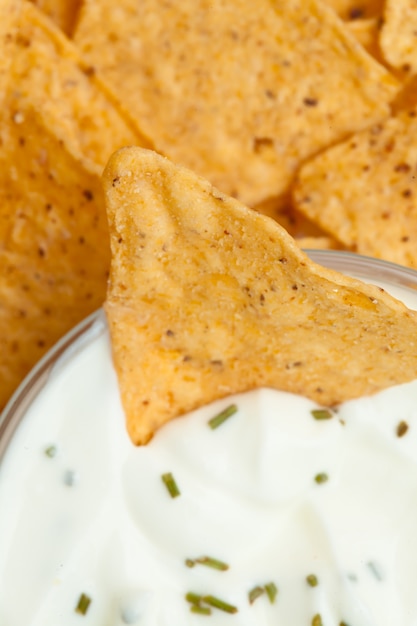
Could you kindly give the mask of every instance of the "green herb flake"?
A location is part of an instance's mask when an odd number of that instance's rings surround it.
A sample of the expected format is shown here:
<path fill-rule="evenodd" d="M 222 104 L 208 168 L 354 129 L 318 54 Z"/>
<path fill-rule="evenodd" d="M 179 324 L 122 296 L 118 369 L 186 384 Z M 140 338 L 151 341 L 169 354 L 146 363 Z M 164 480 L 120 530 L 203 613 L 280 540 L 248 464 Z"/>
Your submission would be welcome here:
<path fill-rule="evenodd" d="M 192 604 L 200 604 L 200 603 L 202 600 L 202 596 L 193 592 L 188 592 L 185 597 L 186 601 Z"/>
<path fill-rule="evenodd" d="M 172 474 L 173 473 L 166 473 L 161 476 L 161 477 L 169 493 L 172 498 L 178 497 L 180 495 L 180 491 L 174 478 Z"/>
<path fill-rule="evenodd" d="M 79 598 L 77 605 L 75 609 L 75 612 L 80 614 L 84 616 L 87 612 L 91 603 L 91 598 L 87 595 L 83 593 L 82 593 Z"/>
<path fill-rule="evenodd" d="M 256 599 L 260 597 L 265 591 L 264 587 L 256 586 L 248 593 L 249 603 L 252 604 L 254 603 Z"/>
<path fill-rule="evenodd" d="M 237 405 L 233 404 L 226 408 L 221 412 L 209 420 L 208 423 L 209 427 L 213 430 L 221 426 L 224 422 L 238 411 Z"/>
<path fill-rule="evenodd" d="M 316 614 L 313 618 L 311 624 L 311 626 L 323 626 L 322 618 L 321 618 L 320 614 Z"/>
<path fill-rule="evenodd" d="M 379 567 L 375 562 L 371 561 L 367 563 L 367 566 L 372 574 L 375 578 L 375 579 L 379 581 L 383 580 L 383 576 L 381 571 Z"/>
<path fill-rule="evenodd" d="M 51 445 L 46 448 L 45 447 L 44 454 L 49 458 L 54 458 L 57 454 L 57 448 L 55 445 Z"/>
<path fill-rule="evenodd" d="M 314 479 L 317 484 L 322 484 L 328 481 L 329 479 L 328 473 L 322 472 L 316 475 Z"/>
<path fill-rule="evenodd" d="M 343 621 L 339 623 L 339 626 L 350 626 L 345 622 Z"/>
<path fill-rule="evenodd" d="M 211 615 L 212 612 L 210 607 L 207 607 L 201 606 L 197 604 L 193 604 L 190 608 L 190 612 L 202 615 Z"/>
<path fill-rule="evenodd" d="M 275 601 L 276 597 L 278 593 L 278 589 L 274 583 L 270 582 L 265 585 L 265 590 L 269 600 L 272 605 Z"/>
<path fill-rule="evenodd" d="M 185 561 L 185 565 L 190 568 L 193 568 L 195 565 L 196 564 L 194 560 L 190 559 L 186 559 Z"/>
<path fill-rule="evenodd" d="M 314 587 L 318 586 L 319 582 L 317 577 L 315 574 L 311 574 L 307 576 L 306 579 L 307 582 L 310 587 Z"/>
<path fill-rule="evenodd" d="M 397 436 L 399 437 L 403 437 L 407 432 L 409 428 L 408 422 L 402 421 L 398 424 L 396 431 Z"/>
<path fill-rule="evenodd" d="M 202 601 L 212 607 L 220 610 L 230 614 L 234 614 L 238 612 L 238 608 L 216 597 L 210 595 L 202 597 Z"/>
<path fill-rule="evenodd" d="M 214 558 L 206 556 L 205 556 L 195 559 L 194 562 L 195 564 L 199 564 L 207 566 L 220 571 L 225 571 L 229 569 L 229 565 L 226 563 Z"/>
<path fill-rule="evenodd" d="M 328 409 L 314 409 L 312 411 L 311 409 L 311 414 L 315 420 L 327 420 L 332 418 L 333 416 L 333 412 Z"/>

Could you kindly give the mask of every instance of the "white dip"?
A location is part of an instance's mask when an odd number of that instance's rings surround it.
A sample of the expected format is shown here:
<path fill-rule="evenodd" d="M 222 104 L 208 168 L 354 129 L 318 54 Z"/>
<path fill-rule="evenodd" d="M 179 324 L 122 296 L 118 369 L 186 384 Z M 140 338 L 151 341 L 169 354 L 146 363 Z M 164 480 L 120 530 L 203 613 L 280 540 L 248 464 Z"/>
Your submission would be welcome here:
<path fill-rule="evenodd" d="M 135 448 L 127 438 L 107 334 L 99 321 L 96 329 L 79 343 L 79 351 L 60 361 L 48 383 L 32 405 L 11 443 L 0 468 L 0 626 L 118 626 L 130 623 L 145 626 L 229 625 L 244 626 L 416 626 L 417 616 L 417 382 L 389 389 L 373 397 L 347 403 L 329 420 L 315 420 L 310 411 L 317 406 L 307 399 L 265 389 L 223 400 L 163 427 L 147 447 Z M 234 615 L 213 607 L 210 616 L 192 613 L 186 592 L 217 597 L 238 610 Z M 239 410 L 214 431 L 208 427 L 208 419 L 234 402 Z M 184 562 L 208 555 L 229 565 L 224 572 L 198 563 L 190 569 Z M 160 476 L 171 471 L 182 494 L 172 499 Z M 84 615 L 75 611 L 82 593 L 92 600 Z M 247 594 L 258 586 L 265 591 L 251 605 Z M 272 582 L 279 591 L 273 603 L 264 588 Z M 401 437 L 396 430 L 402 422 L 409 428 Z M 315 575 L 319 584 L 311 586 L 305 577 Z"/>

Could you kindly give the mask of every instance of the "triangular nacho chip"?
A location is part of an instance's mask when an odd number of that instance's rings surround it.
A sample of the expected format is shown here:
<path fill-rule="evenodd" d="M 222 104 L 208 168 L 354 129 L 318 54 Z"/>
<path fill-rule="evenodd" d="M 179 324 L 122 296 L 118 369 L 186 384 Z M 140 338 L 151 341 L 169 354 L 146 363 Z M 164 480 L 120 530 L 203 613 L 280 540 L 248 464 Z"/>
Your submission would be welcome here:
<path fill-rule="evenodd" d="M 327 406 L 417 377 L 417 312 L 411 312 L 383 291 L 314 264 L 275 221 L 243 206 L 237 201 L 224 195 L 190 171 L 177 167 L 156 153 L 136 148 L 125 148 L 112 157 L 104 173 L 104 184 L 111 236 L 111 274 L 106 304 L 115 361 L 130 436 L 136 444 L 146 443 L 157 428 L 169 420 L 199 406 L 229 394 L 263 386 L 278 388 L 305 395 Z"/>
<path fill-rule="evenodd" d="M 0 113 L 0 400 L 0 411 L 16 387 L 44 353 L 66 332 L 101 305 L 104 299 L 109 261 L 108 233 L 100 177 L 100 168 L 90 169 L 83 160 L 68 151 L 61 138 L 53 136 L 44 125 L 39 114 L 27 108 L 6 109 Z"/>
<path fill-rule="evenodd" d="M 9 52 L 11 59 L 9 74 L 10 88 L 16 100 L 22 103 L 26 101 L 43 117 L 45 125 L 54 133 L 63 136 L 67 145 L 103 167 L 112 153 L 119 148 L 128 145 L 150 146 L 120 113 L 112 96 L 108 94 L 106 88 L 91 68 L 82 58 L 79 51 L 39 9 L 24 0 L 18 0 L 21 7 L 18 23 L 18 33 Z"/>
<path fill-rule="evenodd" d="M 367 54 L 332 10 L 317 0 L 289 0 L 279 3 L 269 0 L 233 0 L 226 4 L 221 0 L 196 4 L 194 0 L 166 3 L 155 0 L 125 0 L 122 4 L 111 0 L 86 0 L 83 5 L 74 39 L 90 63 L 107 82 L 120 102 L 130 113 L 143 133 L 152 140 L 154 149 L 204 176 L 220 189 L 251 206 L 284 193 L 299 163 L 324 147 L 387 116 L 390 103 L 399 86 L 390 73 Z"/>
<path fill-rule="evenodd" d="M 104 88 L 82 60 L 79 52 L 41 11 L 28 2 L 16 0 L 9 3 L 3 0 L 0 33 L 0 378 L 0 411 L 24 376 L 44 353 L 67 331 L 103 303 L 109 262 L 107 222 L 100 178 L 104 164 L 114 150 L 126 144 L 139 143 L 141 138 L 122 117 Z"/>
<path fill-rule="evenodd" d="M 417 189 L 416 170 L 417 148 L 417 107 L 400 113 L 396 116 L 361 133 L 354 135 L 348 140 L 326 151 L 302 167 L 294 191 L 295 204 L 308 218 L 325 228 L 346 246 L 360 253 L 417 268 Z"/>

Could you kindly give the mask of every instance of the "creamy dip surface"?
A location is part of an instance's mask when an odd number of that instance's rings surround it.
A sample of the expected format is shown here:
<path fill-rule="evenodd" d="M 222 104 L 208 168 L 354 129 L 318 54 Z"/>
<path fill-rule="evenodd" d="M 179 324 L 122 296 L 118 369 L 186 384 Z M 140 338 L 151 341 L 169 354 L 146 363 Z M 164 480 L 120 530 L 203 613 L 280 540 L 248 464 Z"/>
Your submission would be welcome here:
<path fill-rule="evenodd" d="M 329 416 L 311 414 L 320 407 L 307 399 L 267 388 L 223 399 L 172 422 L 160 430 L 148 446 L 135 448 L 127 437 L 105 322 L 100 317 L 93 328 L 58 363 L 16 432 L 0 467 L 0 626 L 181 626 L 203 624 L 249 626 L 416 626 L 417 613 L 417 381 L 388 389 L 371 397 L 347 402 Z M 238 410 L 215 429 L 207 422 L 233 404 Z M 170 474 L 180 493 L 172 498 L 165 475 Z M 410 306 L 416 302 L 416 294 L 400 293 Z"/>

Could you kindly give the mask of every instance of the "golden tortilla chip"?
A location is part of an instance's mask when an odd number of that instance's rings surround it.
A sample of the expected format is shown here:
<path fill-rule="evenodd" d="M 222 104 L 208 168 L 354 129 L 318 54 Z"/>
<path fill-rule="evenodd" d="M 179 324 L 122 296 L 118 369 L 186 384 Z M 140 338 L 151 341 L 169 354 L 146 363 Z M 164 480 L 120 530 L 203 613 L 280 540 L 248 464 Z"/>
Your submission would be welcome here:
<path fill-rule="evenodd" d="M 381 16 L 385 0 L 324 0 L 324 2 L 335 10 L 338 14 L 341 17 L 345 20 L 361 20 Z"/>
<path fill-rule="evenodd" d="M 67 151 L 61 138 L 53 136 L 45 126 L 39 113 L 28 108 L 16 110 L 8 108 L 0 112 L 0 376 L 0 410 L 4 406 L 14 389 L 43 354 L 67 331 L 102 304 L 104 299 L 109 261 L 108 232 L 100 180 L 100 168 L 91 169 L 79 158 Z"/>
<path fill-rule="evenodd" d="M 220 397 L 262 386 L 278 388 L 307 396 L 326 406 L 373 392 L 390 385 L 417 377 L 417 315 L 382 290 L 316 265 L 300 250 L 292 238 L 275 221 L 247 208 L 217 190 L 190 171 L 176 166 L 156 153 L 138 148 L 125 148 L 112 157 L 104 173 L 104 186 L 110 227 L 112 256 L 109 288 L 105 307 L 109 322 L 115 363 L 130 436 L 136 444 L 146 443 L 158 427 L 177 416 Z"/>
<path fill-rule="evenodd" d="M 270 0 L 261 0 L 255 3 L 244 0 L 232 0 L 226 7 L 223 0 L 214 0 L 196 5 L 194 0 L 166 4 L 155 0 L 126 0 L 122 4 L 107 0 L 86 0 L 73 38 L 89 62 L 105 80 L 157 151 L 203 175 L 219 188 L 252 206 L 284 192 L 302 160 L 353 131 L 364 128 L 390 114 L 388 104 L 399 90 L 396 80 L 361 48 L 334 12 L 317 0 L 288 0 L 278 5 Z"/>
<path fill-rule="evenodd" d="M 22 103 L 28 101 L 32 107 L 37 108 L 52 132 L 65 136 L 67 145 L 71 142 L 73 149 L 79 151 L 94 162 L 104 166 L 111 154 L 117 149 L 126 145 L 149 145 L 137 131 L 133 130 L 117 109 L 112 98 L 107 94 L 101 81 L 94 75 L 94 71 L 83 61 L 77 48 L 34 6 L 28 2 L 21 2 L 21 10 L 18 25 L 18 33 L 11 53 L 12 59 L 9 78 L 16 100 Z"/>
<path fill-rule="evenodd" d="M 386 0 L 384 12 L 384 21 L 380 36 L 380 43 L 381 49 L 385 57 L 389 64 L 396 68 L 404 68 L 409 69 L 414 75 L 417 71 L 417 0 Z"/>
<path fill-rule="evenodd" d="M 73 32 L 82 0 L 31 0 L 39 9 L 53 20 L 60 30 L 62 30 L 67 36 L 71 36 Z"/>
<path fill-rule="evenodd" d="M 326 151 L 302 167 L 294 191 L 295 204 L 308 218 L 323 226 L 346 246 L 354 248 L 357 252 L 391 261 L 417 269 L 417 191 L 416 168 L 417 142 L 417 108 L 401 113 L 381 124 L 375 126 Z"/>

